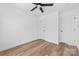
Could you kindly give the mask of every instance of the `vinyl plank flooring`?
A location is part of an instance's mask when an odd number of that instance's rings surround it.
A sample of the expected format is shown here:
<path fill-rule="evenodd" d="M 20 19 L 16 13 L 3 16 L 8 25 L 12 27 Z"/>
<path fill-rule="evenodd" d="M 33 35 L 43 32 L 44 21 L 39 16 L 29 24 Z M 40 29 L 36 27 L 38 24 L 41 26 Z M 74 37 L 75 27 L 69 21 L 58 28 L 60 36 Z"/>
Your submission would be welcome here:
<path fill-rule="evenodd" d="M 79 56 L 79 51 L 77 47 L 75 46 L 74 46 L 61 42 L 58 44 L 53 43 L 46 41 L 42 39 L 38 39 L 24 44 L 23 44 L 10 49 L 0 52 L 0 56 Z"/>
<path fill-rule="evenodd" d="M 32 49 L 30 48 L 37 46 L 40 42 L 40 44 L 44 42 L 46 42 L 46 41 L 39 39 L 40 40 L 35 40 L 31 42 L 29 42 L 19 46 L 13 48 L 0 52 L 0 55 L 8 55 L 6 56 L 11 55 L 17 55 L 24 51 L 25 50 Z"/>
<path fill-rule="evenodd" d="M 78 54 L 78 48 L 75 46 L 69 45 L 65 43 L 61 42 L 59 44 L 59 49 L 60 55 L 67 56 L 77 56 Z"/>

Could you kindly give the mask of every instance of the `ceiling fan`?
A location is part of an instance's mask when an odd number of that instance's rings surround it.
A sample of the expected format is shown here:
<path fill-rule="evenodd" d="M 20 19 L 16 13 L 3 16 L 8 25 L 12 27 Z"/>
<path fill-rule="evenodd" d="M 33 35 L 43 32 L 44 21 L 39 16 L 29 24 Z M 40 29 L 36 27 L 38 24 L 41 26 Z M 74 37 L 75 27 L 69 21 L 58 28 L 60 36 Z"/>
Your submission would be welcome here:
<path fill-rule="evenodd" d="M 43 8 L 41 7 L 52 6 L 55 4 L 51 3 L 31 3 L 37 6 L 34 7 L 34 8 L 29 11 L 34 11 L 39 5 L 40 7 L 39 8 L 42 13 L 44 12 Z"/>

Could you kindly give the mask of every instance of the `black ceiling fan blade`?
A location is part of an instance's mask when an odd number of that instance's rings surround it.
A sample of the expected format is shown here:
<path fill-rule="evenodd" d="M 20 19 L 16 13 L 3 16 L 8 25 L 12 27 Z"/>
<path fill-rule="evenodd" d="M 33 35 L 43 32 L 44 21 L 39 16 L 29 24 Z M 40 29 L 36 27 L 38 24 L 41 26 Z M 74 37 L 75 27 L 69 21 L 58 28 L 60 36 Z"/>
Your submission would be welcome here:
<path fill-rule="evenodd" d="M 37 5 L 40 3 L 33 3 L 31 4 Z"/>
<path fill-rule="evenodd" d="M 37 8 L 37 7 L 37 6 L 32 9 L 30 10 L 33 11 Z"/>
<path fill-rule="evenodd" d="M 44 11 L 42 7 L 40 7 L 41 12 L 43 13 Z"/>
<path fill-rule="evenodd" d="M 52 3 L 48 3 L 50 4 L 41 4 L 41 6 L 53 6 L 55 4 Z"/>

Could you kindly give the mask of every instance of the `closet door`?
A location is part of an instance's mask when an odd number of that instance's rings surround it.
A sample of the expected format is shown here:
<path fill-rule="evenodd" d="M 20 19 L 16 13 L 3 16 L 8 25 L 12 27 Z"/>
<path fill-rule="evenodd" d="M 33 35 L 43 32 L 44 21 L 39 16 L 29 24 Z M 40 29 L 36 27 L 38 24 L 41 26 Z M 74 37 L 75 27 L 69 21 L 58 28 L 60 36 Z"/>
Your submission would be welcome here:
<path fill-rule="evenodd" d="M 73 18 L 74 22 L 73 20 L 74 26 L 74 40 L 76 47 L 77 45 L 79 49 L 79 13 L 78 15 L 79 12 L 77 11 L 76 11 Z"/>
<path fill-rule="evenodd" d="M 60 33 L 62 33 L 61 37 L 62 35 L 62 41 L 72 45 L 79 46 L 79 13 L 78 15 L 79 12 L 76 10 L 73 11 L 64 13 L 62 19 L 63 19 L 62 22 L 62 31 L 64 31 Z"/>
<path fill-rule="evenodd" d="M 69 44 L 74 44 L 74 37 L 73 24 L 73 18 L 70 16 L 72 15 L 66 14 L 62 16 L 64 17 L 61 19 L 63 19 L 62 22 L 62 31 L 64 31 L 60 33 L 62 33 L 62 41 Z"/>
<path fill-rule="evenodd" d="M 40 38 L 45 39 L 48 41 L 56 43 L 58 43 L 58 13 L 56 12 L 54 13 L 48 14 L 41 17 L 40 20 L 40 31 L 39 29 L 40 35 L 39 33 L 40 37 Z"/>

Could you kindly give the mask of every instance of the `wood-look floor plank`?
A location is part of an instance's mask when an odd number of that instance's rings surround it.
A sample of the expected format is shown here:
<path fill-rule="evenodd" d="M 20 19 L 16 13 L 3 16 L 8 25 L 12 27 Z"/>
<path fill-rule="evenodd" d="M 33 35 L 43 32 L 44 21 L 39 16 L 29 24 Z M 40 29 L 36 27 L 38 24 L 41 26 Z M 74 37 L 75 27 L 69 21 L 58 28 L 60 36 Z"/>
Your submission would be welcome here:
<path fill-rule="evenodd" d="M 60 49 L 59 49 L 61 54 L 59 55 L 68 56 L 77 56 L 78 54 L 78 48 L 75 46 L 69 45 L 65 43 L 61 42 L 59 44 Z"/>
<path fill-rule="evenodd" d="M 36 56 L 43 56 L 48 54 L 46 54 L 47 50 L 46 52 L 46 47 L 48 47 L 49 43 L 46 44 L 42 46 L 38 49 L 29 55 Z M 44 55 L 44 53 L 45 53 L 45 54 Z"/>
<path fill-rule="evenodd" d="M 35 41 L 29 42 L 24 44 L 10 49 L 0 52 L 0 55 L 8 55 L 6 56 L 11 55 L 15 55 L 19 54 L 19 53 L 24 51 L 25 50 L 33 47 L 37 45 L 39 44 L 37 43 L 41 43 L 46 41 L 45 40 L 39 39 L 37 40 L 33 40 Z"/>
<path fill-rule="evenodd" d="M 53 43 L 50 43 L 50 44 L 47 49 L 49 50 L 48 56 L 58 56 L 58 45 Z"/>
<path fill-rule="evenodd" d="M 41 47 L 47 45 L 48 42 L 44 41 L 42 42 L 40 42 L 34 46 L 33 46 L 27 50 L 23 51 L 16 55 L 26 56 L 24 55 L 29 55 L 34 52 L 37 52 L 35 51 L 41 48 Z"/>
<path fill-rule="evenodd" d="M 24 44 L 23 44 L 10 49 L 0 52 L 0 56 L 79 56 L 79 51 L 77 47 L 75 46 L 74 46 L 61 42 L 58 44 L 53 43 L 46 41 L 42 39 L 38 39 Z"/>

